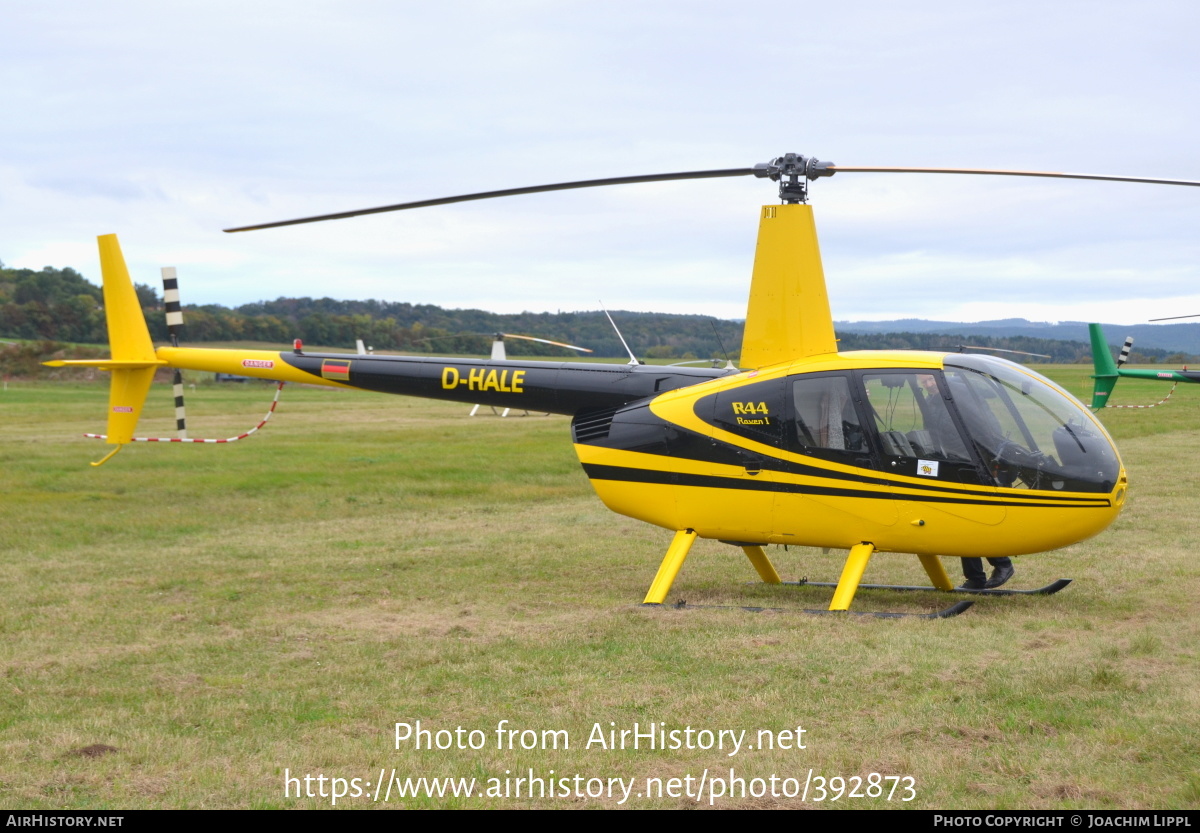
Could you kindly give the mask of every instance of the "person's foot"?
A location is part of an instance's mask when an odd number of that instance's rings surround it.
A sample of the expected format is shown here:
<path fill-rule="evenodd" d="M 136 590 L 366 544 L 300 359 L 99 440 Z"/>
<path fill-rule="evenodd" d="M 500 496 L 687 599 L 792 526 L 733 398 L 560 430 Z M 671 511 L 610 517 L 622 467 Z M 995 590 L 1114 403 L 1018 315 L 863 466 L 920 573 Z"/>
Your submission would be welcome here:
<path fill-rule="evenodd" d="M 985 586 L 988 590 L 1000 587 L 1013 577 L 1015 571 L 1012 566 L 998 566 L 993 571 L 991 576 L 987 581 Z"/>
<path fill-rule="evenodd" d="M 990 583 L 981 578 L 966 579 L 957 589 L 966 590 L 981 590 L 987 588 Z"/>

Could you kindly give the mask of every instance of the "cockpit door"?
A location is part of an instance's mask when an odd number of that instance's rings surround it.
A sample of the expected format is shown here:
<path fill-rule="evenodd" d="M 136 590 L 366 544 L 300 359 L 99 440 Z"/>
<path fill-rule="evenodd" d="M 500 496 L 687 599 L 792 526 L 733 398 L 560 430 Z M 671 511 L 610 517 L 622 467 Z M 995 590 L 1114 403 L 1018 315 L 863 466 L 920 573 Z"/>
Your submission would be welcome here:
<path fill-rule="evenodd" d="M 968 440 L 956 411 L 952 387 L 938 370 L 890 370 L 861 372 L 873 440 L 878 449 L 883 471 L 896 498 L 901 502 L 901 516 L 917 523 L 929 523 L 947 515 L 985 525 L 1000 524 L 1007 513 L 998 500 L 994 484 Z"/>
<path fill-rule="evenodd" d="M 826 541 L 830 547 L 849 547 L 877 537 L 880 529 L 892 526 L 898 518 L 895 503 L 885 481 L 879 477 L 879 462 L 866 435 L 861 390 L 850 373 L 822 372 L 791 376 L 787 380 L 787 419 L 784 425 L 784 443 L 788 453 L 787 486 L 775 496 L 775 526 L 785 542 L 789 536 L 800 540 L 802 532 L 812 540 Z"/>

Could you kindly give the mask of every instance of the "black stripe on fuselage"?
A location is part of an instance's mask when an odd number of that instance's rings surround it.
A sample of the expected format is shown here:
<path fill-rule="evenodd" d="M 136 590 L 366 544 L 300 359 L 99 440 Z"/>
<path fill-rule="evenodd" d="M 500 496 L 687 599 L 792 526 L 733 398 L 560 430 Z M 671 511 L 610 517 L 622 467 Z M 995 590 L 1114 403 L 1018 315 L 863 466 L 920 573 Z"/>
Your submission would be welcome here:
<path fill-rule="evenodd" d="M 637 405 L 639 420 L 646 424 L 658 423 L 664 432 L 666 447 L 647 451 L 666 460 L 679 459 L 713 464 L 744 465 L 749 461 L 762 470 L 793 476 L 801 476 L 889 487 L 895 489 L 915 489 L 947 495 L 959 495 L 969 498 L 968 503 L 990 502 L 979 491 L 935 482 L 913 483 L 896 479 L 884 473 L 869 469 L 860 469 L 862 473 L 841 471 L 775 457 L 759 451 L 703 435 L 669 422 L 653 414 L 647 406 Z M 1051 505 L 1095 505 L 1096 498 L 1065 496 L 1048 496 L 1040 499 Z M 622 444 L 619 436 L 581 443 L 598 447 L 631 450 Z M 618 425 L 622 414 L 630 412 L 626 409 L 618 412 L 613 425 Z M 850 490 L 854 494 L 870 494 L 861 490 Z M 981 484 L 980 488 L 995 488 Z"/>
<path fill-rule="evenodd" d="M 1112 505 L 1108 498 L 1073 498 L 1073 503 L 1057 502 L 1062 499 L 1037 497 L 1030 501 L 1007 500 L 1000 496 L 995 497 L 980 495 L 973 499 L 944 496 L 887 492 L 873 492 L 864 490 L 758 480 L 749 474 L 745 477 L 726 477 L 584 463 L 583 468 L 590 479 L 707 488 L 728 489 L 856 498 L 906 500 L 916 502 L 1023 507 L 1102 508 Z M 1053 502 L 1034 502 L 1048 499 Z"/>

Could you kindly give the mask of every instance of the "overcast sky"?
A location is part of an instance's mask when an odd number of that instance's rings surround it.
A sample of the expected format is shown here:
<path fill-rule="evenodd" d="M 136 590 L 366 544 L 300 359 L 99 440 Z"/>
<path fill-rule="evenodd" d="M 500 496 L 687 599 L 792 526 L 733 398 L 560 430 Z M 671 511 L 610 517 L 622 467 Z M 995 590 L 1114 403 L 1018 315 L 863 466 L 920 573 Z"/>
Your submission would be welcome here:
<path fill-rule="evenodd" d="M 8 267 L 72 266 L 99 283 L 96 235 L 117 232 L 136 281 L 158 285 L 159 266 L 177 266 L 185 303 L 239 304 L 283 295 L 382 299 L 504 311 L 615 308 L 743 317 L 759 206 L 777 201 L 772 184 L 751 178 L 643 185 L 518 197 L 244 234 L 223 234 L 224 227 L 477 191 L 579 179 L 753 165 L 792 150 L 845 165 L 974 166 L 1199 179 L 1200 7 L 1193 3 L 947 3 L 503 2 L 41 2 L 0 0 L 0 258 Z M 1125 323 L 1200 310 L 1200 188 L 1059 181 L 843 173 L 812 187 L 834 318 L 1104 320 Z"/>

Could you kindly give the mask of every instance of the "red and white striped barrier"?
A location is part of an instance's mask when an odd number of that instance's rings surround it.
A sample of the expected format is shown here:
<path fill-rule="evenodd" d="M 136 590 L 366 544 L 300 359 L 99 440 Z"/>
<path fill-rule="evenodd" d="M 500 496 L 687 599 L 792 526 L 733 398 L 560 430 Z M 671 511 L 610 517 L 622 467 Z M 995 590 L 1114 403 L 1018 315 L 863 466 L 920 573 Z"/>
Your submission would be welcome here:
<path fill-rule="evenodd" d="M 133 442 L 198 443 L 217 444 L 232 443 L 250 436 L 266 425 L 274 412 L 279 400 L 280 395 L 285 382 L 279 382 L 271 405 L 267 413 L 257 425 L 245 432 L 233 437 L 221 439 L 188 438 L 184 437 L 162 438 L 138 437 L 131 438 Z M 107 439 L 107 434 L 88 434 L 83 435 L 88 438 Z"/>
<path fill-rule="evenodd" d="M 1179 382 L 1176 382 L 1168 393 L 1163 399 L 1156 403 L 1145 405 L 1105 405 L 1106 408 L 1142 409 L 1153 408 L 1166 403 L 1173 393 Z"/>

